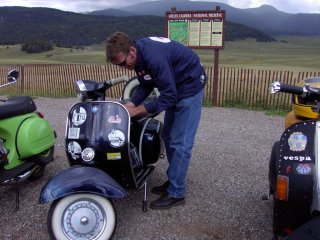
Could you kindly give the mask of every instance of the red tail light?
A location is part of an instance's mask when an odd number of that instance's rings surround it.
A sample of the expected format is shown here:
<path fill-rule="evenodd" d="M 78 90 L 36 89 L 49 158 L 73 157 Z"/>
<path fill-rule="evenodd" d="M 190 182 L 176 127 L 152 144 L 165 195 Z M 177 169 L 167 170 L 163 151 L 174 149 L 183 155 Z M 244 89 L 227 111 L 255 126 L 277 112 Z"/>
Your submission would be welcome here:
<path fill-rule="evenodd" d="M 293 232 L 293 230 L 291 228 L 287 227 L 283 229 L 284 232 L 286 236 L 288 236 L 292 234 Z"/>
<path fill-rule="evenodd" d="M 40 118 L 44 118 L 44 115 L 40 112 L 36 112 Z"/>

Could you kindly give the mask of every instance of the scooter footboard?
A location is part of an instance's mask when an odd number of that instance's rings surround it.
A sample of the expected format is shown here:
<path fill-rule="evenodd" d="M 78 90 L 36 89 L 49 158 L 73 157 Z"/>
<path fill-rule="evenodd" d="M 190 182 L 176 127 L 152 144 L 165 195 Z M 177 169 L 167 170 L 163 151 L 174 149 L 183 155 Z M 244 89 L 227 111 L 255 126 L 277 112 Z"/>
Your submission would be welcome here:
<path fill-rule="evenodd" d="M 55 176 L 50 180 L 47 183 L 42 189 L 40 196 L 39 202 L 42 204 L 77 192 L 88 193 L 93 193 L 104 196 L 110 198 L 122 198 L 128 195 L 127 191 L 124 189 L 108 175 L 100 169 L 90 167 L 74 166 L 62 171 Z"/>

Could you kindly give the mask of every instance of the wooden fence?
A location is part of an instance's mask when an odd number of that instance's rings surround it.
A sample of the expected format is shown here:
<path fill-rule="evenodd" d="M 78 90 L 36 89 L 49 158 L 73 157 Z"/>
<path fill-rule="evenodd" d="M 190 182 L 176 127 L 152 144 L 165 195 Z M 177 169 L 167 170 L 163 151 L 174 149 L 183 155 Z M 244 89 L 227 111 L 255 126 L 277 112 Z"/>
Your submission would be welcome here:
<path fill-rule="evenodd" d="M 249 107 L 260 106 L 273 106 L 278 107 L 289 106 L 291 98 L 289 94 L 270 95 L 270 85 L 275 80 L 289 84 L 296 84 L 305 78 L 315 76 L 320 77 L 320 72 L 298 72 L 267 70 L 245 69 L 227 68 L 223 67 L 219 68 L 219 72 L 217 96 L 212 96 L 213 76 L 213 67 L 206 67 L 206 71 L 208 75 L 208 82 L 205 91 L 205 103 L 210 106 L 213 98 L 216 97 L 218 106 L 224 106 L 231 102 L 241 102 Z M 122 69 L 109 64 L 105 65 L 37 65 L 0 66 L 0 83 L 6 83 L 6 76 L 8 71 L 15 68 L 20 71 L 19 83 L 0 89 L 0 95 L 23 95 L 53 97 L 71 97 L 75 96 L 75 81 L 80 79 L 85 80 L 95 80 L 101 82 L 105 80 L 119 77 L 125 75 L 132 77 L 135 75 L 133 71 Z M 108 90 L 107 97 L 119 98 L 124 84 L 120 84 Z"/>

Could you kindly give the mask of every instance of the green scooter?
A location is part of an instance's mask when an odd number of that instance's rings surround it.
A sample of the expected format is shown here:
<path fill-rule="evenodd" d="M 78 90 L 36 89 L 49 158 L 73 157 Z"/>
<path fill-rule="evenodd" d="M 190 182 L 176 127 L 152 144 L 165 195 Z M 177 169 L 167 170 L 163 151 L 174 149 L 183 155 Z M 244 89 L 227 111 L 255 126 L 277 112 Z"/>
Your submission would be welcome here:
<path fill-rule="evenodd" d="M 16 210 L 19 210 L 19 183 L 27 179 L 32 180 L 36 180 L 43 176 L 47 164 L 54 160 L 54 146 L 56 139 L 56 135 L 54 130 L 48 121 L 46 121 L 41 113 L 36 111 L 36 106 L 31 97 L 25 96 L 17 96 L 0 101 L 0 185 L 7 185 L 12 183 L 16 185 Z M 16 83 L 20 73 L 16 70 L 12 70 L 8 74 L 7 78 L 8 82 L 0 86 L 0 88 Z"/>

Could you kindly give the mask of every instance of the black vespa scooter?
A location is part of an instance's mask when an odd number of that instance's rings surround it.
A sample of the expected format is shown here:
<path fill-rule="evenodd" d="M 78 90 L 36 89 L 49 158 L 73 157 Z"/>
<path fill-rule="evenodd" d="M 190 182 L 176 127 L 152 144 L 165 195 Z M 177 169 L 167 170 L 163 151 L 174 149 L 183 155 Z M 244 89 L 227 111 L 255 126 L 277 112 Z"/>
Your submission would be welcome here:
<path fill-rule="evenodd" d="M 127 197 L 127 190 L 144 188 L 143 210 L 147 211 L 147 181 L 154 168 L 153 164 L 158 160 L 163 150 L 161 135 L 162 123 L 151 116 L 146 116 L 138 118 L 132 118 L 121 102 L 105 100 L 105 91 L 113 85 L 129 80 L 126 76 L 121 78 L 110 80 L 100 83 L 88 80 L 78 80 L 76 83 L 78 99 L 82 100 L 71 107 L 67 119 L 65 138 L 65 150 L 71 167 L 62 171 L 55 176 L 43 187 L 40 198 L 40 203 L 45 203 L 53 201 L 48 214 L 48 228 L 51 239 L 67 239 L 72 240 L 87 239 L 104 240 L 109 239 L 113 236 L 116 226 L 116 213 L 111 200 Z M 130 86 L 135 79 L 131 79 L 125 87 Z"/>
<path fill-rule="evenodd" d="M 271 91 L 272 93 L 283 92 L 293 94 L 293 107 L 296 111 L 289 112 L 285 122 L 290 122 L 283 133 L 279 141 L 275 142 L 271 154 L 269 169 L 269 178 L 270 192 L 269 196 L 273 194 L 273 224 L 274 240 L 286 238 L 288 240 L 313 240 L 320 239 L 320 167 L 320 123 L 319 119 L 320 107 L 320 78 L 313 77 L 305 79 L 303 86 L 295 86 L 273 82 Z M 300 110 L 305 109 L 306 105 L 310 110 L 309 116 L 317 116 L 308 118 L 305 111 L 302 118 Z"/>

